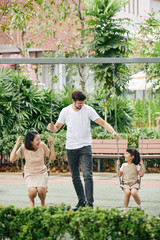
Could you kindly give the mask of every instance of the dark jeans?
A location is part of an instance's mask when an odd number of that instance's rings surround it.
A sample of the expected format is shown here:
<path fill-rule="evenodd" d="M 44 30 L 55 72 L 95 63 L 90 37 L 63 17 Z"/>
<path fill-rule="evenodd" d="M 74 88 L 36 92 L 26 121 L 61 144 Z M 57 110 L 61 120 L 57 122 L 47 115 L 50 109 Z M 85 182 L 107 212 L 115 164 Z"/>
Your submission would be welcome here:
<path fill-rule="evenodd" d="M 85 201 L 89 204 L 93 204 L 94 199 L 93 198 L 93 162 L 92 157 L 91 146 L 84 146 L 84 147 L 77 149 L 75 149 L 71 150 L 67 149 L 67 153 L 68 161 L 70 169 L 72 175 L 72 179 L 75 190 L 79 200 Z M 84 195 L 84 190 L 80 176 L 80 163 L 81 165 L 81 172 L 82 170 L 85 186 L 85 193 Z"/>

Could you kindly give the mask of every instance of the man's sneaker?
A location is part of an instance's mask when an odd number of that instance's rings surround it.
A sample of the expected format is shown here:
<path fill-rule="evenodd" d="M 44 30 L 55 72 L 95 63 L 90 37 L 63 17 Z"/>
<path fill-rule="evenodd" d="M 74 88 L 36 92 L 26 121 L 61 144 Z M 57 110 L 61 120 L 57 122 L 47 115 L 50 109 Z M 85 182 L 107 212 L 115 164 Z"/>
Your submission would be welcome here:
<path fill-rule="evenodd" d="M 93 204 L 91 203 L 87 203 L 86 206 L 93 208 Z"/>
<path fill-rule="evenodd" d="M 81 200 L 80 200 L 76 206 L 72 208 L 73 211 L 77 211 L 79 207 L 85 207 L 86 206 L 86 202 Z"/>

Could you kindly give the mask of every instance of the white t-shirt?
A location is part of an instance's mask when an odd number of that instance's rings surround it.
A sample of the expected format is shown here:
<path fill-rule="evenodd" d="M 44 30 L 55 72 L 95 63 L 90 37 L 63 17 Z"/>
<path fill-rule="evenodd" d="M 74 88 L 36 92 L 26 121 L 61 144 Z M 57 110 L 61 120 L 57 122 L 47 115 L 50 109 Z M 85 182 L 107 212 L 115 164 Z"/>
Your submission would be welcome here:
<path fill-rule="evenodd" d="M 73 110 L 72 105 L 66 106 L 68 107 L 63 108 L 61 112 L 57 121 L 58 123 L 67 125 L 67 129 L 66 138 L 67 136 L 66 144 L 66 148 L 69 149 L 73 149 L 82 148 L 80 147 L 91 145 L 92 140 L 91 136 L 90 125 L 90 120 L 94 121 L 100 117 L 95 110 L 91 107 L 87 105 L 83 105 L 83 107 L 77 112 Z"/>
<path fill-rule="evenodd" d="M 122 172 L 124 171 L 124 167 L 128 165 L 128 163 L 123 163 L 120 169 L 121 173 Z M 141 168 L 139 164 L 137 165 L 136 165 L 138 173 L 141 169 Z M 133 163 L 132 162 L 132 164 L 133 164 Z"/>

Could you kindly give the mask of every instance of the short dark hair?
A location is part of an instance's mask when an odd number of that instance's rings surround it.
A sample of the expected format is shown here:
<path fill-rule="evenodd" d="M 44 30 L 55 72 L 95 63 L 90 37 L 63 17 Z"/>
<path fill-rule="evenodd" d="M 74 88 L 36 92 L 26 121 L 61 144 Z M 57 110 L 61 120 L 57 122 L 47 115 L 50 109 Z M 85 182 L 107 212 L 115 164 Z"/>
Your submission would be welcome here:
<path fill-rule="evenodd" d="M 35 135 L 40 134 L 35 130 L 32 130 L 28 131 L 28 132 L 25 137 L 24 144 L 26 149 L 29 150 L 34 150 L 32 146 L 31 140 L 32 141 L 33 141 L 35 137 Z"/>
<path fill-rule="evenodd" d="M 132 161 L 135 165 L 138 165 L 140 162 L 140 155 L 138 151 L 134 148 L 129 148 L 125 151 L 131 154 L 131 156 L 135 156 L 134 157 Z"/>
<path fill-rule="evenodd" d="M 72 99 L 75 101 L 84 101 L 86 98 L 86 94 L 81 90 L 76 90 L 72 92 Z"/>

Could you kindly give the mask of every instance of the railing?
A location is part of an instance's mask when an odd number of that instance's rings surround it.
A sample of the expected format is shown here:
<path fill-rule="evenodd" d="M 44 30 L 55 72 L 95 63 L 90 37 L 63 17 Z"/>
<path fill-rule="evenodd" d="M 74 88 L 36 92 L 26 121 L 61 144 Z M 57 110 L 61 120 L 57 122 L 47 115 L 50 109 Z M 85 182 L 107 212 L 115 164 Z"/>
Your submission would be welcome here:
<path fill-rule="evenodd" d="M 160 57 L 153 57 L 151 58 L 0 58 L 0 64 L 83 64 L 81 63 L 88 64 L 92 64 L 113 63 L 124 63 L 128 64 L 135 63 L 160 63 Z"/>

